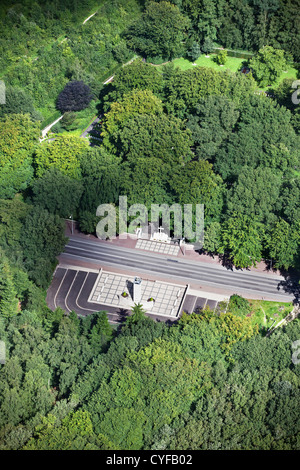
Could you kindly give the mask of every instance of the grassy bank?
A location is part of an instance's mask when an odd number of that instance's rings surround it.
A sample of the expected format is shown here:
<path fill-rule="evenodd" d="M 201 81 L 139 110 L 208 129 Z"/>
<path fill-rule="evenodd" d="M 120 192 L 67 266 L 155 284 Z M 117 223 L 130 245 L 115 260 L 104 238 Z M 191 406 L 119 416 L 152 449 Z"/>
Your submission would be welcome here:
<path fill-rule="evenodd" d="M 280 302 L 261 300 L 249 300 L 251 308 L 251 319 L 254 324 L 257 324 L 262 327 L 269 328 L 273 325 L 274 326 L 277 324 L 291 312 L 293 308 L 292 302 L 287 303 L 285 302 Z"/>

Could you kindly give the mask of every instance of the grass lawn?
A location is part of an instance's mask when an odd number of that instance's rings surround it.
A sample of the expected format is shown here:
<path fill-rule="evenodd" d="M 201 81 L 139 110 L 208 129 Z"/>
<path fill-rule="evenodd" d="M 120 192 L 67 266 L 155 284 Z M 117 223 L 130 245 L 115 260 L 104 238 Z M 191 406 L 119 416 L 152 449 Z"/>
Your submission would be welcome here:
<path fill-rule="evenodd" d="M 213 68 L 219 70 L 224 70 L 229 69 L 234 72 L 236 72 L 241 68 L 242 64 L 245 60 L 245 59 L 233 57 L 228 57 L 226 64 L 222 67 L 216 63 L 213 59 L 217 54 L 211 54 L 209 58 L 202 54 L 195 62 L 197 66 Z M 173 64 L 183 70 L 186 70 L 191 68 L 196 67 L 192 62 L 188 60 L 183 58 L 174 59 Z"/>
<path fill-rule="evenodd" d="M 251 319 L 253 324 L 257 324 L 264 327 L 269 328 L 273 325 L 274 326 L 278 323 L 284 318 L 292 311 L 293 307 L 292 303 L 270 301 L 260 300 L 249 300 L 251 308 Z"/>
<path fill-rule="evenodd" d="M 266 91 L 270 88 L 273 89 L 278 87 L 281 82 L 285 79 L 297 79 L 297 74 L 298 72 L 296 68 L 290 67 L 288 70 L 283 72 L 279 78 L 272 86 L 268 87 L 262 88 L 265 92 Z"/>
<path fill-rule="evenodd" d="M 77 127 L 76 131 L 71 132 L 79 135 L 83 132 L 96 117 L 98 113 L 96 106 L 99 103 L 95 100 L 94 100 L 90 102 L 89 106 L 85 109 L 76 113 L 77 115 L 76 121 Z"/>

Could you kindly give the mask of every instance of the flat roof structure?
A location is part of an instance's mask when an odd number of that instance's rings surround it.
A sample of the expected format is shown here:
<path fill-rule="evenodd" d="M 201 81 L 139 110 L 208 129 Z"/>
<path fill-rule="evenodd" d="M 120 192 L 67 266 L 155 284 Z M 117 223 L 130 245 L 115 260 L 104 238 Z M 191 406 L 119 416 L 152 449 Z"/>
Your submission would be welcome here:
<path fill-rule="evenodd" d="M 141 299 L 137 302 L 133 302 L 133 290 L 134 276 L 119 274 L 100 270 L 99 274 L 87 302 L 116 307 L 127 308 L 129 309 L 134 306 L 134 303 L 140 303 L 148 313 L 158 315 L 172 317 L 176 318 L 180 314 L 182 305 L 186 296 L 188 285 L 180 285 L 161 281 L 157 281 L 142 279 L 141 286 Z M 126 298 L 121 294 L 126 293 Z"/>

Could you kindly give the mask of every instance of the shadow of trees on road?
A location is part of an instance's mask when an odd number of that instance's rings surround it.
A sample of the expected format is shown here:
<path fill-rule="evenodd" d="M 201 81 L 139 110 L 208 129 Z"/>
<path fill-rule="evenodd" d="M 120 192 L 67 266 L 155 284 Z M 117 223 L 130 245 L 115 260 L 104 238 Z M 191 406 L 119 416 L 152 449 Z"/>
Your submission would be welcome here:
<path fill-rule="evenodd" d="M 293 303 L 295 304 L 299 303 L 300 299 L 300 287 L 299 280 L 300 282 L 300 277 L 299 273 L 295 272 L 281 272 L 281 274 L 285 279 L 279 282 L 277 288 L 278 291 L 282 291 L 286 293 L 287 294 L 291 294 L 295 297 Z"/>

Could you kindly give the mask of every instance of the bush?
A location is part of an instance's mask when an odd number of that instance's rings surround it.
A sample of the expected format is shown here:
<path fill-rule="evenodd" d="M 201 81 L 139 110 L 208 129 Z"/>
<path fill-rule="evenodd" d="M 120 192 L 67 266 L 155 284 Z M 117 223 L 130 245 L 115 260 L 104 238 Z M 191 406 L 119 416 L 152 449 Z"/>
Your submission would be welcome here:
<path fill-rule="evenodd" d="M 235 314 L 239 316 L 245 316 L 250 313 L 251 309 L 249 301 L 241 296 L 236 294 L 235 294 L 230 297 L 230 298 L 228 306 L 228 311 Z"/>
<path fill-rule="evenodd" d="M 219 64 L 220 65 L 224 65 L 226 63 L 227 59 L 227 51 L 225 50 L 220 50 L 220 51 L 215 58 L 215 62 Z"/>

